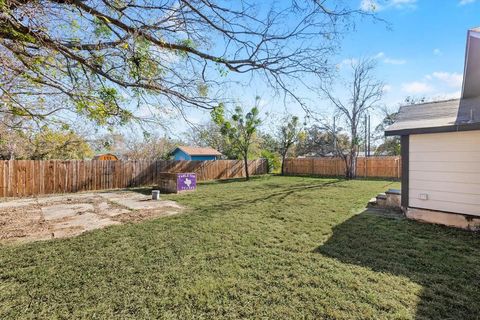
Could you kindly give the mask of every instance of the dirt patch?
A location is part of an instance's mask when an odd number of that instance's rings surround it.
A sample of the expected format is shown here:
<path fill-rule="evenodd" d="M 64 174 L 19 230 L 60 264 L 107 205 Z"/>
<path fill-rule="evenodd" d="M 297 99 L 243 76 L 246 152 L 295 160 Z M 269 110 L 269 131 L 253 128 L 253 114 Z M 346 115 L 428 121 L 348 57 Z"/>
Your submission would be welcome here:
<path fill-rule="evenodd" d="M 137 222 L 152 218 L 177 214 L 184 209 L 173 201 L 155 201 L 144 195 L 128 191 L 117 191 L 115 192 L 93 193 L 62 195 L 56 195 L 47 197 L 13 200 L 0 203 L 0 242 L 25 242 L 75 236 L 84 232 L 126 222 Z"/>

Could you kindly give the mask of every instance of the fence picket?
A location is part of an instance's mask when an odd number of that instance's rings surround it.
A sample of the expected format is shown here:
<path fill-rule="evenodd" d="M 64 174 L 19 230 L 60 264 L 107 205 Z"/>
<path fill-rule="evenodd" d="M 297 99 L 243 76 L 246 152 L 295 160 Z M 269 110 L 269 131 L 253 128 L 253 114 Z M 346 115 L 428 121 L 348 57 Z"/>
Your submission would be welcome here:
<path fill-rule="evenodd" d="M 56 193 L 67 193 L 72 192 L 143 186 L 152 186 L 158 183 L 159 172 L 195 172 L 199 181 L 245 177 L 243 160 L 191 161 L 175 161 L 171 160 L 153 161 L 107 161 L 91 160 L 87 161 L 79 160 L 66 161 L 50 160 L 0 160 L 0 197 L 18 197 Z M 249 175 L 267 174 L 267 163 L 265 159 L 249 161 Z"/>
<path fill-rule="evenodd" d="M 341 176 L 345 174 L 345 164 L 343 160 L 339 158 L 287 158 L 285 162 L 285 173 L 289 175 L 307 175 L 330 176 Z M 357 165 L 357 177 L 368 177 L 391 178 L 399 179 L 401 176 L 401 164 L 400 157 L 391 156 L 393 157 L 378 157 L 358 158 Z"/>

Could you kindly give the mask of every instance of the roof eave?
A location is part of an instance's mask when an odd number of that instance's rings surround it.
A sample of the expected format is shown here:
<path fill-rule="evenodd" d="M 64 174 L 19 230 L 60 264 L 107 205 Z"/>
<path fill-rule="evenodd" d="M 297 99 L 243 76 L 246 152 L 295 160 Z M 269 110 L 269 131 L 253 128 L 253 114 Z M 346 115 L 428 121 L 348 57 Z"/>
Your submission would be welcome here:
<path fill-rule="evenodd" d="M 415 134 L 439 133 L 450 132 L 469 131 L 476 130 L 480 130 L 480 122 L 475 122 L 477 123 L 472 123 L 455 125 L 435 127 L 417 128 L 400 129 L 394 130 L 385 130 L 385 136 L 401 136 Z"/>

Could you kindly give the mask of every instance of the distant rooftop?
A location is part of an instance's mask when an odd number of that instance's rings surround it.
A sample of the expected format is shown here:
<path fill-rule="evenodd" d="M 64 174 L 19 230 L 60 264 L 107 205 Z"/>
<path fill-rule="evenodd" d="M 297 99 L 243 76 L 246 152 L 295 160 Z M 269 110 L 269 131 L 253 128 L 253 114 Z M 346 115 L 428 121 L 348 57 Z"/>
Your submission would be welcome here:
<path fill-rule="evenodd" d="M 212 148 L 206 147 L 205 148 L 199 147 L 181 146 L 179 146 L 173 150 L 174 152 L 177 148 L 181 150 L 187 154 L 193 156 L 221 156 L 222 154 L 218 151 Z"/>

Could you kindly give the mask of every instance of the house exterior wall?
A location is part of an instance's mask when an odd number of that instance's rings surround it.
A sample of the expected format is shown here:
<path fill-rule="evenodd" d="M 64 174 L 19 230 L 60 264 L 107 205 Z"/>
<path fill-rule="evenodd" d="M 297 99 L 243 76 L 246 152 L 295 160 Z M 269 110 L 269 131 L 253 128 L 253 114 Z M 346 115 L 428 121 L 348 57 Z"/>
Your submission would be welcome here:
<path fill-rule="evenodd" d="M 217 160 L 217 157 L 212 155 L 204 156 L 197 156 L 193 155 L 195 156 L 191 156 L 191 160 L 205 161 L 208 160 Z"/>
<path fill-rule="evenodd" d="M 409 135 L 409 157 L 408 202 L 409 207 L 480 216 L 480 130 L 472 131 L 440 133 Z"/>
<path fill-rule="evenodd" d="M 177 160 L 192 160 L 191 157 L 191 156 L 179 149 L 176 149 L 174 152 L 174 159 Z"/>

